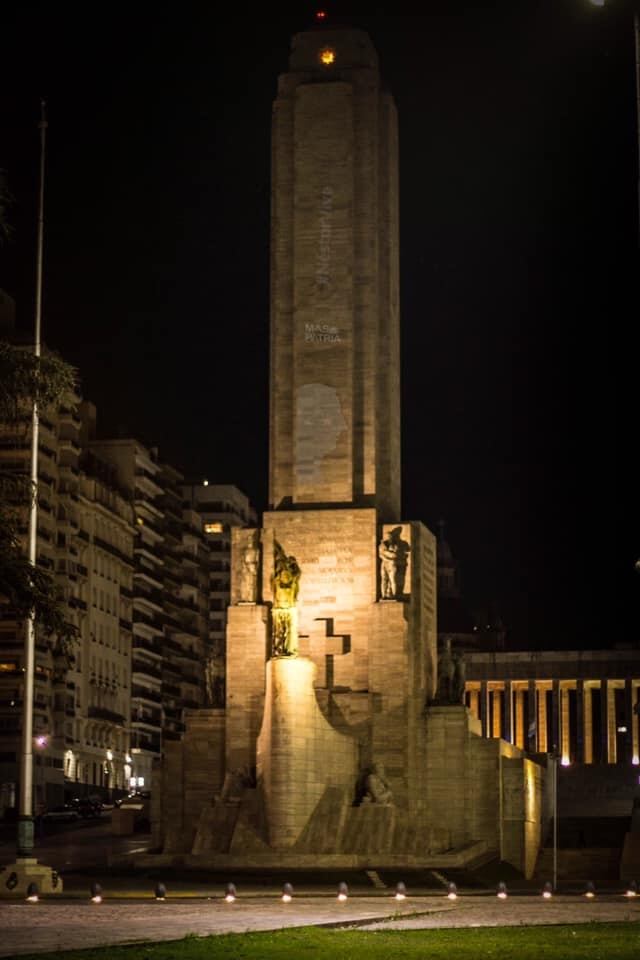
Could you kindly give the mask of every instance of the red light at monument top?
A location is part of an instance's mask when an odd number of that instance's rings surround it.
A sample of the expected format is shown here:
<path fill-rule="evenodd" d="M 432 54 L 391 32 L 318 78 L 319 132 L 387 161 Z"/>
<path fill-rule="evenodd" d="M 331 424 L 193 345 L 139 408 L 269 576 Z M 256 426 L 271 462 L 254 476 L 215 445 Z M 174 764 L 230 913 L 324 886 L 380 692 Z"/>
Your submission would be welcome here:
<path fill-rule="evenodd" d="M 326 18 L 327 14 L 324 10 L 318 10 L 316 13 L 316 20 L 320 22 L 322 22 L 327 19 Z"/>

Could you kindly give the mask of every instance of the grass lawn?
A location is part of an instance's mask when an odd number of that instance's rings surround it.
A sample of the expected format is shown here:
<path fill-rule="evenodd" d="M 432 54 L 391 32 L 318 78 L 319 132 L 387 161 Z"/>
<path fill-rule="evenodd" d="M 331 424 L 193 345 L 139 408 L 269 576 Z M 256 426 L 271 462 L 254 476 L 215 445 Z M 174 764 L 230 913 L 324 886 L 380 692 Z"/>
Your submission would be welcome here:
<path fill-rule="evenodd" d="M 600 924 L 441 930 L 364 932 L 351 929 L 298 928 L 264 933 L 233 934 L 202 938 L 191 936 L 179 941 L 56 953 L 22 956 L 21 960 L 40 960 L 54 957 L 58 960 L 219 960 L 352 960 L 414 960 L 511 960 L 602 960 L 637 960 L 640 953 L 640 923 Z"/>

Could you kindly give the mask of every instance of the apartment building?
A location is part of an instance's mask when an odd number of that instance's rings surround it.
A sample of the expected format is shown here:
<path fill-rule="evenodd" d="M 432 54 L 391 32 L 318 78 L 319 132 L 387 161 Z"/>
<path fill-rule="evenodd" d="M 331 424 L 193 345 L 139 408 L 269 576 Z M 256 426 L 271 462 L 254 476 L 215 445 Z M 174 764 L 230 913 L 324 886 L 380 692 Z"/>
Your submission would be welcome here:
<path fill-rule="evenodd" d="M 206 700 L 210 706 L 225 707 L 225 678 L 226 612 L 230 598 L 231 528 L 235 526 L 248 527 L 257 526 L 257 516 L 246 495 L 234 485 L 211 484 L 207 479 L 184 485 L 183 492 L 185 509 L 197 524 L 208 545 L 209 553 L 209 648 L 207 693 Z"/>

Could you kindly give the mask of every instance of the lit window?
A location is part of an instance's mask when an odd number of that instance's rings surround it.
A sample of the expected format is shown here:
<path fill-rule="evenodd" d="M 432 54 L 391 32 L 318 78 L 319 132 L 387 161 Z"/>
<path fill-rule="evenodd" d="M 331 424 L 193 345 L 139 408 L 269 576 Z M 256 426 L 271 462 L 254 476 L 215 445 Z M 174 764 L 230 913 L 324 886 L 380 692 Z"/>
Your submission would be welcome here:
<path fill-rule="evenodd" d="M 221 533 L 223 532 L 223 524 L 220 522 L 213 522 L 209 523 L 204 523 L 204 532 L 208 534 Z"/>
<path fill-rule="evenodd" d="M 325 48 L 320 52 L 319 57 L 320 61 L 324 66 L 328 66 L 332 65 L 335 61 L 335 51 L 329 48 Z"/>
<path fill-rule="evenodd" d="M 17 666 L 16 662 L 0 662 L 0 672 L 17 672 Z"/>

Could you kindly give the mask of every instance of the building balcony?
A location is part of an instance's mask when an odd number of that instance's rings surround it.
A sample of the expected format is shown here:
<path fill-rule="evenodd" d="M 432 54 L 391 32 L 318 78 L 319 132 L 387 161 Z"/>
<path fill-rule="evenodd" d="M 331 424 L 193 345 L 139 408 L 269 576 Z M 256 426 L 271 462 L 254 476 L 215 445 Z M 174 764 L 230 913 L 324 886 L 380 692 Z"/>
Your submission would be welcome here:
<path fill-rule="evenodd" d="M 163 656 L 161 638 L 155 639 L 146 638 L 134 634 L 132 642 L 132 647 L 134 650 L 141 649 L 151 653 L 159 657 Z"/>
<path fill-rule="evenodd" d="M 153 703 L 161 703 L 161 696 L 160 692 L 135 685 L 132 685 L 131 692 L 131 699 L 139 699 L 146 700 Z"/>
<path fill-rule="evenodd" d="M 154 612 L 162 614 L 164 608 L 163 603 L 164 598 L 162 592 L 159 590 L 143 589 L 141 584 L 137 583 L 133 598 L 134 605 L 138 603 L 145 605 Z"/>
<path fill-rule="evenodd" d="M 156 616 L 152 616 L 139 610 L 134 608 L 132 615 L 133 624 L 142 623 L 157 630 L 161 630 L 164 622 L 164 617 Z"/>
<path fill-rule="evenodd" d="M 80 609 L 86 612 L 87 608 L 87 602 L 77 597 L 70 597 L 68 601 L 69 606 Z"/>
<path fill-rule="evenodd" d="M 141 674 L 161 679 L 162 675 L 162 670 L 158 667 L 140 660 L 134 659 L 132 662 L 132 674 Z"/>
<path fill-rule="evenodd" d="M 104 720 L 121 726 L 125 720 L 124 716 L 109 709 L 104 707 L 94 706 L 88 706 L 88 718 L 95 719 Z"/>
<path fill-rule="evenodd" d="M 133 562 L 132 558 L 123 553 L 116 547 L 100 538 L 94 536 L 94 545 L 104 550 L 124 563 L 128 566 L 132 566 Z"/>
<path fill-rule="evenodd" d="M 146 737 L 135 731 L 133 734 L 132 750 L 147 751 L 155 754 L 159 754 L 161 749 L 161 742 L 160 737 Z"/>
<path fill-rule="evenodd" d="M 162 723 L 161 711 L 151 712 L 139 712 L 133 713 L 131 721 L 133 727 L 139 729 L 142 727 L 152 730 L 157 730 L 161 729 Z"/>

